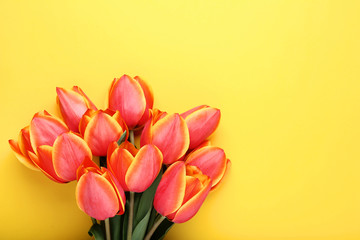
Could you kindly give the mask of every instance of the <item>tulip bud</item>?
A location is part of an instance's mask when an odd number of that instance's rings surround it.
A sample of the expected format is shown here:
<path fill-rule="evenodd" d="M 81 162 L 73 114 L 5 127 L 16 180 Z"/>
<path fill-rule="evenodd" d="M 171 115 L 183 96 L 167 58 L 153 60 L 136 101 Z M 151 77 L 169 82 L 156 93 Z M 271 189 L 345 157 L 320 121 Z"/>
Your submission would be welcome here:
<path fill-rule="evenodd" d="M 76 198 L 79 208 L 87 214 L 92 217 L 99 220 L 104 220 L 117 214 L 121 215 L 124 213 L 126 198 L 123 190 L 115 177 L 105 168 L 99 169 L 97 165 L 93 163 L 90 159 L 86 159 L 78 170 L 78 183 L 76 189 Z"/>
<path fill-rule="evenodd" d="M 226 157 L 224 150 L 220 148 L 212 146 L 205 146 L 196 150 L 187 155 L 185 163 L 189 165 L 198 167 L 202 173 L 208 176 L 212 179 L 212 189 L 221 181 L 225 174 L 226 170 L 231 163 Z"/>
<path fill-rule="evenodd" d="M 189 144 L 189 134 L 188 129 L 184 120 L 179 114 L 172 114 L 168 115 L 161 112 L 160 116 L 154 116 L 148 121 L 144 127 L 140 140 L 141 146 L 151 143 L 155 145 L 159 148 L 163 155 L 163 164 L 170 164 L 176 161 L 182 157 L 186 152 L 188 148 Z"/>
<path fill-rule="evenodd" d="M 125 191 L 138 192 L 143 192 L 151 185 L 156 178 L 162 166 L 162 154 L 156 146 L 151 144 L 145 145 L 138 150 L 129 142 L 126 141 L 118 147 L 116 142 L 114 142 L 109 146 L 107 164 L 109 169 L 119 181 L 122 187 Z"/>
<path fill-rule="evenodd" d="M 200 144 L 212 134 L 216 129 L 219 123 L 221 115 L 220 110 L 215 108 L 210 107 L 205 105 L 201 105 L 181 114 L 181 115 L 185 120 L 189 130 L 190 138 L 190 144 L 189 148 L 192 149 L 196 147 Z"/>
<path fill-rule="evenodd" d="M 75 86 L 71 90 L 67 90 L 62 88 L 56 87 L 57 96 L 57 100 L 60 110 L 62 116 L 65 122 L 70 129 L 74 132 L 79 132 L 79 124 L 82 117 L 85 112 L 89 109 L 97 110 L 96 106 L 92 102 L 82 90 L 79 87 Z"/>
<path fill-rule="evenodd" d="M 118 110 L 115 112 L 107 109 L 106 111 L 100 110 L 96 111 L 89 109 L 83 116 L 80 122 L 79 129 L 80 127 L 80 132 L 92 151 L 93 155 L 98 156 L 106 156 L 107 149 L 110 143 L 117 141 L 127 128 Z"/>
<path fill-rule="evenodd" d="M 143 80 L 136 76 L 133 80 L 129 75 L 124 75 L 120 78 L 115 78 L 110 88 L 109 95 L 109 108 L 115 111 L 118 110 L 123 117 L 125 122 L 129 129 L 133 129 L 137 126 L 139 127 L 145 124 L 149 117 L 149 109 L 152 109 L 153 105 L 153 95 L 152 91 L 148 85 Z"/>
<path fill-rule="evenodd" d="M 205 175 L 195 166 L 186 166 L 184 162 L 178 161 L 170 166 L 165 172 L 159 184 L 155 194 L 154 203 L 154 208 L 163 216 L 165 216 L 173 222 L 178 223 L 182 223 L 187 221 L 193 217 L 197 213 L 209 192 L 211 187 L 211 179 Z"/>

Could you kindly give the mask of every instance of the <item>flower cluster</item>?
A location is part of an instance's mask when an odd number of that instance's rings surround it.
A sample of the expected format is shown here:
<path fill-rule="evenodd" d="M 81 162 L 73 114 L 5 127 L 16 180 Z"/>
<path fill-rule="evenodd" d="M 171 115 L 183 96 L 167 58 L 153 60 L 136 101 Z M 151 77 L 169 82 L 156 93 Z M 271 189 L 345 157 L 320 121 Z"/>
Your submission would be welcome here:
<path fill-rule="evenodd" d="M 181 114 L 175 113 L 171 114 L 153 108 L 153 92 L 146 82 L 139 77 L 130 78 L 127 74 L 113 80 L 108 94 L 108 109 L 100 110 L 79 87 L 75 86 L 70 90 L 57 88 L 57 102 L 61 112 L 62 120 L 44 111 L 36 113 L 28 126 L 22 129 L 17 140 L 9 140 L 10 145 L 18 160 L 30 169 L 42 171 L 48 178 L 59 183 L 66 183 L 77 179 L 76 197 L 79 208 L 94 219 L 105 220 L 127 213 L 127 231 L 123 236 L 141 239 L 147 234 L 145 239 L 149 239 L 164 218 L 173 223 L 182 223 L 189 220 L 196 214 L 210 191 L 218 186 L 230 166 L 230 162 L 222 149 L 211 145 L 207 139 L 216 129 L 220 120 L 220 110 L 204 105 L 193 108 Z M 140 201 L 146 200 L 151 203 L 135 206 L 136 198 Z M 144 205 L 149 205 L 150 209 L 145 209 L 145 214 L 137 214 Z M 140 136 L 140 146 L 135 146 L 134 136 Z M 137 224 L 145 224 L 142 228 L 139 234 Z M 99 165 L 94 162 L 97 157 L 101 158 Z"/>

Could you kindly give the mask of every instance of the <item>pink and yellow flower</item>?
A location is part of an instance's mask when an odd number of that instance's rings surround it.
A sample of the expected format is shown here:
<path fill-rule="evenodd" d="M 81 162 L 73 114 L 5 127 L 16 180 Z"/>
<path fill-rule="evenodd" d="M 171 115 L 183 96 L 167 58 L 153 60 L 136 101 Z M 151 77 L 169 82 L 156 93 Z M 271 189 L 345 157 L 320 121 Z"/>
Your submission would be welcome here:
<path fill-rule="evenodd" d="M 189 130 L 190 138 L 190 143 L 189 148 L 192 149 L 196 148 L 200 144 L 205 140 L 215 131 L 218 126 L 220 120 L 221 114 L 219 109 L 213 108 L 206 105 L 202 105 L 197 107 L 196 107 L 185 112 L 180 115 L 185 119 L 185 120 Z"/>
<path fill-rule="evenodd" d="M 48 177 L 52 180 L 61 183 L 69 182 L 76 179 L 76 172 L 78 167 L 86 157 L 91 158 L 92 156 L 91 152 L 85 141 L 81 137 L 74 133 L 70 132 L 66 125 L 59 119 L 50 115 L 45 110 L 34 115 L 29 127 L 27 127 L 21 130 L 18 142 L 11 140 L 9 142 L 18 159 L 27 166 L 31 168 L 40 170 Z"/>
<path fill-rule="evenodd" d="M 154 201 L 154 208 L 163 216 L 176 223 L 182 223 L 187 221 L 193 217 L 197 213 L 207 196 L 211 188 L 212 183 L 210 178 L 202 173 L 197 167 L 188 165 L 187 167 L 184 162 L 178 161 L 170 166 L 165 172 L 156 191 Z"/>
<path fill-rule="evenodd" d="M 80 127 L 80 132 L 85 140 L 89 146 L 92 152 L 96 156 L 106 156 L 107 151 L 109 144 L 114 141 L 118 141 L 120 137 L 124 132 L 126 130 L 128 130 L 126 125 L 124 121 L 121 116 L 119 111 L 115 112 L 111 110 L 100 110 L 96 111 L 91 109 L 89 109 L 83 116 L 80 122 L 79 129 Z"/>
<path fill-rule="evenodd" d="M 199 148 L 193 151 L 187 155 L 185 161 L 186 165 L 195 166 L 200 169 L 202 173 L 208 176 L 212 179 L 212 188 L 215 188 L 220 182 L 223 178 L 227 170 L 231 165 L 230 159 L 227 159 L 224 150 L 218 147 L 210 146 L 204 146 Z"/>
<path fill-rule="evenodd" d="M 143 130 L 140 141 L 141 145 L 142 146 L 150 143 L 155 145 L 159 148 L 163 155 L 163 164 L 170 164 L 178 160 L 185 154 L 188 149 L 190 140 L 189 135 L 188 129 L 184 120 L 179 114 L 168 114 L 160 112 L 156 115 L 153 115 L 151 119 L 147 122 Z"/>
<path fill-rule="evenodd" d="M 129 142 L 126 141 L 119 146 L 114 141 L 109 147 L 107 165 L 109 169 L 117 178 L 125 191 L 138 192 L 143 192 L 151 185 L 159 173 L 162 165 L 162 154 L 156 146 L 152 144 L 145 145 L 138 150 Z"/>
<path fill-rule="evenodd" d="M 153 108 L 153 94 L 151 89 L 144 80 L 137 76 L 133 80 L 129 75 L 124 75 L 119 78 L 115 78 L 110 88 L 109 95 L 109 108 L 115 111 L 118 110 L 123 117 L 125 122 L 130 130 L 135 128 L 143 126 L 149 118 L 150 116 L 149 110 Z"/>
<path fill-rule="evenodd" d="M 82 89 L 77 86 L 73 86 L 72 90 L 67 90 L 62 88 L 56 87 L 57 96 L 57 100 L 60 110 L 62 116 L 65 122 L 71 131 L 75 132 L 79 132 L 79 124 L 82 117 L 85 112 L 89 109 L 98 110 L 94 104 L 82 90 Z"/>
<path fill-rule="evenodd" d="M 124 213 L 126 199 L 125 194 L 118 181 L 112 174 L 112 173 L 105 168 L 100 168 L 89 159 L 85 159 L 79 168 L 77 174 L 78 183 L 76 189 L 76 197 L 77 203 L 80 209 L 93 218 L 100 220 L 104 220 L 117 214 L 120 215 Z"/>

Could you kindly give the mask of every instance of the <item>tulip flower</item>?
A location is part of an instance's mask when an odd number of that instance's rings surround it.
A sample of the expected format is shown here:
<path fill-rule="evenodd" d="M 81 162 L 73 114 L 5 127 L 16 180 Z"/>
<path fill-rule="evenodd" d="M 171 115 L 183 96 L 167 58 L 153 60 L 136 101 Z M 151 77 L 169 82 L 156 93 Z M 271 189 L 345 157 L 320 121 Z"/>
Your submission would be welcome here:
<path fill-rule="evenodd" d="M 80 166 L 77 172 L 78 183 L 76 189 L 76 197 L 77 203 L 80 209 L 93 218 L 100 220 L 104 220 L 117 214 L 121 215 L 124 213 L 126 198 L 123 190 L 117 180 L 112 174 L 112 173 L 105 168 L 100 168 L 87 157 Z"/>
<path fill-rule="evenodd" d="M 219 123 L 221 115 L 220 110 L 215 108 L 210 107 L 206 105 L 203 105 L 196 107 L 185 112 L 180 115 L 185 119 L 185 120 L 189 130 L 190 138 L 190 144 L 189 148 L 192 149 L 196 147 L 211 135 L 216 129 Z"/>
<path fill-rule="evenodd" d="M 42 145 L 37 147 L 37 155 L 29 151 L 29 155 L 34 164 L 48 177 L 55 182 L 64 183 L 71 181 L 76 180 L 76 173 L 78 168 L 85 158 L 92 158 L 91 150 L 86 143 L 81 137 L 74 133 L 70 132 L 66 132 L 58 136 L 54 142 L 53 146 L 46 145 Z"/>
<path fill-rule="evenodd" d="M 115 111 L 118 110 L 123 117 L 125 122 L 129 129 L 133 129 L 138 126 L 139 127 L 145 124 L 149 118 L 150 114 L 148 109 L 152 109 L 153 105 L 153 95 L 152 91 L 145 81 L 138 77 L 136 77 L 133 79 L 127 75 L 123 75 L 122 77 L 114 79 L 110 88 L 109 95 L 109 108 Z"/>
<path fill-rule="evenodd" d="M 166 217 L 173 222 L 178 223 L 182 223 L 187 221 L 193 217 L 197 213 L 209 192 L 211 187 L 211 179 L 200 171 L 197 167 L 188 165 L 187 167 L 184 162 L 178 161 L 170 166 L 165 172 L 159 184 L 155 194 L 154 203 L 154 207 L 161 215 Z"/>
<path fill-rule="evenodd" d="M 92 151 L 93 155 L 98 156 L 106 156 L 107 150 L 110 143 L 117 141 L 127 128 L 127 127 L 122 118 L 119 111 L 114 112 L 110 110 L 99 110 L 97 111 L 90 109 L 83 115 L 79 125 L 80 132 Z"/>
<path fill-rule="evenodd" d="M 29 127 L 29 125 L 21 130 L 19 134 L 18 141 L 10 139 L 9 142 L 10 146 L 18 160 L 27 167 L 33 170 L 39 170 L 35 164 L 32 161 L 29 156 L 28 152 L 30 152 L 34 153 L 30 142 Z"/>
<path fill-rule="evenodd" d="M 149 120 L 145 125 L 140 140 L 141 146 L 145 145 L 150 143 L 155 145 L 159 148 L 163 155 L 163 164 L 170 164 L 178 160 L 185 154 L 188 149 L 190 140 L 189 135 L 188 129 L 184 120 L 179 114 L 167 114 L 161 113 L 160 116 L 152 116 Z"/>
<path fill-rule="evenodd" d="M 109 169 L 119 181 L 122 187 L 125 191 L 138 192 L 143 192 L 151 185 L 157 176 L 162 166 L 162 154 L 156 146 L 152 144 L 143 145 L 138 151 L 130 142 L 126 141 L 119 146 L 114 141 L 109 147 L 108 153 L 107 166 Z"/>
<path fill-rule="evenodd" d="M 188 165 L 195 166 L 199 168 L 203 174 L 209 176 L 212 180 L 212 188 L 215 188 L 223 178 L 225 174 L 228 167 L 230 167 L 231 163 L 229 159 L 227 159 L 224 150 L 218 147 L 210 146 L 205 146 L 198 149 L 192 152 L 186 157 L 185 162 Z"/>
<path fill-rule="evenodd" d="M 57 100 L 60 110 L 62 116 L 65 122 L 72 132 L 79 132 L 79 124 L 82 117 L 85 112 L 89 109 L 97 110 L 96 106 L 93 103 L 83 91 L 79 87 L 75 86 L 71 90 L 67 90 L 62 88 L 56 87 L 57 96 Z"/>

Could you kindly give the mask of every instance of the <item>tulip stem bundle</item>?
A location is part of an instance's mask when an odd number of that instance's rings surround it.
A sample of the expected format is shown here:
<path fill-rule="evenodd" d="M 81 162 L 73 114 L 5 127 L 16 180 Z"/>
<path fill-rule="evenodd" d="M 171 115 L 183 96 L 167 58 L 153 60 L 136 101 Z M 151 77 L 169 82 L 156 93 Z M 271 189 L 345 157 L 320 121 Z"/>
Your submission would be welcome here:
<path fill-rule="evenodd" d="M 169 114 L 153 107 L 154 97 L 150 86 L 139 77 L 130 78 L 127 74 L 113 80 L 109 92 L 108 105 L 106 109 L 98 109 L 81 88 L 75 86 L 70 90 L 56 88 L 58 102 L 62 119 L 54 116 L 44 110 L 35 114 L 29 125 L 21 129 L 18 140 L 9 140 L 9 144 L 19 161 L 32 170 L 39 170 L 54 182 L 65 183 L 76 180 L 76 201 L 80 209 L 91 217 L 92 225 L 88 233 L 97 240 L 162 240 L 173 224 L 187 222 L 197 213 L 210 191 L 218 187 L 231 165 L 223 149 L 211 145 L 208 139 L 216 129 L 220 120 L 220 110 L 206 105 L 200 105 L 181 114 L 177 113 Z M 140 144 L 137 149 L 135 145 L 135 132 L 139 134 Z M 94 161 L 94 157 L 100 157 L 98 166 Z"/>

